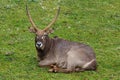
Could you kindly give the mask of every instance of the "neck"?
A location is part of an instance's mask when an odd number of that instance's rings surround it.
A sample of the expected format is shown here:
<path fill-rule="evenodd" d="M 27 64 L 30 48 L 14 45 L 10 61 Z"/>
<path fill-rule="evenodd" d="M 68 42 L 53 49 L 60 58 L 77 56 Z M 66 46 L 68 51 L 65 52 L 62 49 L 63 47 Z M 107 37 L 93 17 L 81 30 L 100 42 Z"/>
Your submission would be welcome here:
<path fill-rule="evenodd" d="M 51 38 L 47 37 L 46 36 L 46 41 L 44 49 L 43 48 L 44 53 L 48 53 L 50 50 L 52 46 L 53 48 L 52 44 L 53 46 L 53 40 Z"/>
<path fill-rule="evenodd" d="M 46 37 L 46 41 L 44 49 L 37 49 L 38 53 L 39 53 L 39 57 L 42 59 L 44 59 L 44 58 L 47 54 L 50 50 L 51 51 L 52 46 L 53 48 L 54 42 L 53 44 L 53 39 L 52 39 L 48 37 Z"/>

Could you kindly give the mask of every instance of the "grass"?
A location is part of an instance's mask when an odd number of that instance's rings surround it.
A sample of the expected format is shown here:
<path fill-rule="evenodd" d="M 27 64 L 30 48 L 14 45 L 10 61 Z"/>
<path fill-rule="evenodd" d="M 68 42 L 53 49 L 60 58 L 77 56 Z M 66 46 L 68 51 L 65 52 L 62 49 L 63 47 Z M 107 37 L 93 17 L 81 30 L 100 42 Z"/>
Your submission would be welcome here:
<path fill-rule="evenodd" d="M 120 80 L 120 1 L 118 0 L 26 0 L 28 1 L 20 0 L 0 0 L 0 80 Z M 60 5 L 61 7 L 61 11 L 58 19 L 56 23 L 52 26 L 55 30 L 53 34 L 49 35 L 52 37 L 56 35 L 62 38 L 73 41 L 85 43 L 89 45 L 95 49 L 98 65 L 98 71 L 96 72 L 92 71 L 88 71 L 79 73 L 63 74 L 65 73 L 49 73 L 47 72 L 48 68 L 40 68 L 37 66 L 36 55 L 36 51 L 34 45 L 34 36 L 36 36 L 28 31 L 28 26 L 30 26 L 30 24 L 26 15 L 25 7 L 26 3 L 28 4 L 32 17 L 36 24 L 37 25 L 42 29 L 49 23 L 54 16 L 57 6 Z"/>

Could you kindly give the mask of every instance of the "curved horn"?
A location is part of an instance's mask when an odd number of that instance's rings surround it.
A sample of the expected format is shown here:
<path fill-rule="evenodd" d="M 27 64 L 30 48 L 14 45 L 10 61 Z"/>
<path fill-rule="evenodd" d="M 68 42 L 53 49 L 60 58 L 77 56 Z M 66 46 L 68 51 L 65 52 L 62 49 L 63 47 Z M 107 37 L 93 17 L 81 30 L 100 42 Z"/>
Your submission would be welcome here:
<path fill-rule="evenodd" d="M 45 28 L 42 30 L 46 31 L 50 28 L 52 24 L 54 24 L 57 19 L 58 16 L 60 11 L 60 7 L 59 6 L 56 14 L 54 18 L 49 25 Z"/>
<path fill-rule="evenodd" d="M 27 15 L 29 19 L 29 20 L 32 25 L 32 27 L 36 30 L 38 30 L 36 26 L 31 17 L 30 13 L 29 13 L 27 5 L 26 6 Z"/>

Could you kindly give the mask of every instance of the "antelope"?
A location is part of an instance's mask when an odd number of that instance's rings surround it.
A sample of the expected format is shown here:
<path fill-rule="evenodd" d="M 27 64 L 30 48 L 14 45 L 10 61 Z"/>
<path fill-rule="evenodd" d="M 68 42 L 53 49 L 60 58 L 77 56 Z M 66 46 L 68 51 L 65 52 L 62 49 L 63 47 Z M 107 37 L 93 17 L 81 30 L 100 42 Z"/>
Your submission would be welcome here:
<path fill-rule="evenodd" d="M 29 11 L 27 5 L 26 8 L 27 15 L 32 26 L 29 28 L 30 32 L 34 33 L 36 35 L 35 38 L 35 45 L 37 53 L 38 66 L 41 67 L 47 67 L 51 68 L 47 71 L 52 72 L 60 72 L 64 73 L 79 72 L 84 71 L 91 70 L 95 71 L 97 69 L 97 65 L 95 53 L 91 47 L 87 45 L 82 43 L 74 42 L 67 40 L 62 39 L 58 37 L 56 37 L 50 38 L 49 35 L 51 32 L 51 27 L 56 21 L 58 17 L 60 10 L 60 6 L 58 9 L 55 16 L 49 25 L 43 29 L 38 29 L 38 28 L 35 24 L 32 19 Z"/>

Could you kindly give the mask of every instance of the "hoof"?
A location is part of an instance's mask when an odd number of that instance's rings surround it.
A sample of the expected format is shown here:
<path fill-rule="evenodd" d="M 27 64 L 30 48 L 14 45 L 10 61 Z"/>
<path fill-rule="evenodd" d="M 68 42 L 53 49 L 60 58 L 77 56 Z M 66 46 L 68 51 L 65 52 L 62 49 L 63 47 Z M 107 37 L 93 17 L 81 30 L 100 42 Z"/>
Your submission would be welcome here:
<path fill-rule="evenodd" d="M 53 72 L 54 70 L 52 68 L 47 71 L 49 72 Z"/>
<path fill-rule="evenodd" d="M 51 65 L 51 67 L 48 71 L 48 72 L 52 72 L 57 73 L 58 71 L 58 67 L 55 65 Z"/>

